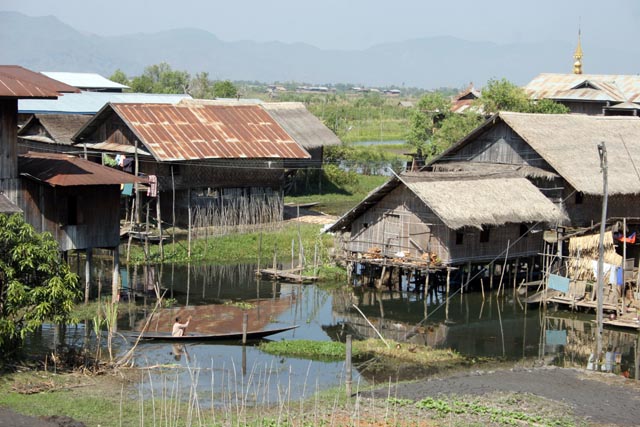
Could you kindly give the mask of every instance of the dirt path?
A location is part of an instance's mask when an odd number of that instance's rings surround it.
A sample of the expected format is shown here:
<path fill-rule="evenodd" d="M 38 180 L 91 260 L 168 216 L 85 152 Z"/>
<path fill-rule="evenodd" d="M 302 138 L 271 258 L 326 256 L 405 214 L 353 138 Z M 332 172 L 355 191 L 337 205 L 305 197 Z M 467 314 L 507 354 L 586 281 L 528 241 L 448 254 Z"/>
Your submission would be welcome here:
<path fill-rule="evenodd" d="M 572 409 L 575 416 L 586 419 L 590 423 L 603 425 L 632 426 L 640 426 L 640 386 L 638 382 L 614 375 L 575 369 L 550 367 L 528 369 L 522 368 L 491 371 L 480 371 L 455 375 L 450 377 L 396 385 L 390 391 L 388 387 L 371 392 L 375 398 L 386 398 L 390 395 L 398 398 L 415 400 L 442 395 L 481 395 L 494 392 L 528 393 L 566 404 Z M 370 397 L 368 391 L 362 396 Z"/>

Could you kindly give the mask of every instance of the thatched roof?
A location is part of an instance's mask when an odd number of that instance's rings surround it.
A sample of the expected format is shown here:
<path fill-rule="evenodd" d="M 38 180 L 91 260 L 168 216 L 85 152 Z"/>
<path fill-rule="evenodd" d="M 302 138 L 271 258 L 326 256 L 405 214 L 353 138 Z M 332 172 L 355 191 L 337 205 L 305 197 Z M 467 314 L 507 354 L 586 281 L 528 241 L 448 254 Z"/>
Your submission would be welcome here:
<path fill-rule="evenodd" d="M 566 215 L 550 201 L 528 180 L 513 173 L 496 173 L 481 175 L 475 173 L 433 172 L 414 172 L 404 174 L 391 180 L 371 193 L 359 204 L 341 218 L 331 227 L 329 231 L 339 231 L 348 229 L 353 220 L 362 214 L 398 186 L 404 185 L 412 192 L 451 229 L 459 229 L 465 227 L 472 227 L 481 229 L 486 226 L 499 226 L 509 223 L 527 223 L 542 222 L 552 224 L 561 223 L 567 220 Z"/>
<path fill-rule="evenodd" d="M 300 144 L 306 149 L 310 149 L 324 146 L 341 145 L 340 139 L 314 115 L 310 113 L 302 103 L 296 102 L 275 102 L 261 104 L 264 109 Z"/>
<path fill-rule="evenodd" d="M 505 122 L 518 135 L 565 180 L 576 190 L 589 195 L 603 195 L 603 185 L 598 148 L 598 143 L 605 142 L 608 160 L 608 195 L 640 194 L 640 118 L 625 116 L 592 116 L 573 114 L 539 114 L 500 112 L 487 121 L 430 163 L 432 165 L 445 159 L 473 140 L 501 120 Z"/>
<path fill-rule="evenodd" d="M 41 142 L 45 142 L 64 145 L 72 145 L 71 137 L 83 126 L 90 120 L 92 116 L 80 114 L 37 114 L 32 116 L 22 128 L 18 131 L 18 136 L 25 139 L 29 139 Z M 38 130 L 38 124 L 43 128 Z M 40 133 L 41 130 L 45 132 L 44 135 Z"/>
<path fill-rule="evenodd" d="M 577 190 L 586 194 L 603 195 L 603 185 L 598 148 L 598 143 L 605 142 L 608 161 L 608 191 L 610 195 L 640 194 L 640 119 L 636 117 L 591 116 L 570 114 L 550 115 L 511 113 L 502 112 L 499 116 L 530 145 L 568 182 Z"/>
<path fill-rule="evenodd" d="M 429 169 L 435 172 L 463 172 L 479 174 L 512 172 L 520 176 L 527 178 L 540 178 L 550 180 L 559 176 L 556 174 L 539 168 L 526 165 L 518 165 L 472 162 L 451 162 L 447 163 L 440 163 L 429 166 Z"/>

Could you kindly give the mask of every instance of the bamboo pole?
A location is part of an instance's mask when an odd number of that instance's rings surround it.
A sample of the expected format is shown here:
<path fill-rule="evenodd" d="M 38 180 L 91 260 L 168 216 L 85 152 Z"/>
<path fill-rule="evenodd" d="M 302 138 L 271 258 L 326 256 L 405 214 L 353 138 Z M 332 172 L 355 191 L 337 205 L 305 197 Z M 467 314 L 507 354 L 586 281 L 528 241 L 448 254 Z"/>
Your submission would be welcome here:
<path fill-rule="evenodd" d="M 163 239 L 163 235 L 161 215 L 160 192 L 158 187 L 156 198 L 156 208 L 157 224 L 157 228 L 159 236 L 159 250 L 161 261 L 162 263 L 164 260 Z"/>
<path fill-rule="evenodd" d="M 188 259 L 191 259 L 191 251 L 192 231 L 192 216 L 191 195 L 191 188 L 189 188 L 188 191 Z"/>
<path fill-rule="evenodd" d="M 173 165 L 171 165 L 171 170 L 172 192 L 172 241 L 174 253 L 175 253 L 175 236 L 176 218 L 175 203 L 176 199 L 175 186 L 174 172 Z"/>
<path fill-rule="evenodd" d="M 597 317 L 598 328 L 597 335 L 597 352 L 596 359 L 599 360 L 602 352 L 603 326 L 603 286 L 604 276 L 603 272 L 604 266 L 604 237 L 606 225 L 608 194 L 608 175 L 607 154 L 605 142 L 603 140 L 598 146 L 599 153 L 603 178 L 603 192 L 602 211 L 600 229 L 598 269 L 598 282 Z"/>
<path fill-rule="evenodd" d="M 352 393 L 352 335 L 347 333 L 346 340 L 346 348 L 345 369 L 345 373 L 346 377 L 345 381 L 346 391 L 346 396 L 350 397 Z"/>

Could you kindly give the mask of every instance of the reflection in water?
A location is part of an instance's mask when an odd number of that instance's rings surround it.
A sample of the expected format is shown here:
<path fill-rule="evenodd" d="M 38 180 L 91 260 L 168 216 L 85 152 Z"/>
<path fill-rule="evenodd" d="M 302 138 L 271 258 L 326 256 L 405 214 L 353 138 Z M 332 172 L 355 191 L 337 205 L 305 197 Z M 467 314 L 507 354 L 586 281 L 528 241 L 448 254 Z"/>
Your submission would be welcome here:
<path fill-rule="evenodd" d="M 330 290 L 313 285 L 290 285 L 255 279 L 253 265 L 225 266 L 201 265 L 130 268 L 126 284 L 128 300 L 120 305 L 119 331 L 138 329 L 151 314 L 157 288 L 176 301 L 174 307 L 159 310 L 150 323 L 156 331 L 169 330 L 176 315 L 193 315 L 193 331 L 208 332 L 219 329 L 240 330 L 242 314 L 247 311 L 253 329 L 300 324 L 298 329 L 275 335 L 271 339 L 345 340 L 347 333 L 358 339 L 378 336 L 372 327 L 351 305 L 356 304 L 367 318 L 386 339 L 439 348 L 450 348 L 470 357 L 495 357 L 507 360 L 586 368 L 594 348 L 596 327 L 591 321 L 592 315 L 554 313 L 524 304 L 515 291 L 499 298 L 493 293 L 467 293 L 446 299 L 442 293 L 433 291 L 427 294 L 345 287 Z M 161 371 L 154 369 L 166 379 L 143 384 L 141 391 L 158 393 L 154 388 L 167 384 L 167 375 L 188 389 L 197 374 L 198 393 L 217 404 L 233 390 L 251 395 L 254 402 L 279 398 L 285 389 L 292 400 L 344 383 L 344 363 L 327 363 L 269 356 L 253 346 L 244 347 L 217 343 L 195 343 L 176 348 L 169 343 L 144 343 L 137 348 L 135 366 L 164 366 Z M 611 349 L 605 370 L 638 378 L 638 334 L 624 331 L 604 330 L 605 349 Z M 81 347 L 94 348 L 95 342 L 86 343 L 92 328 L 79 325 L 54 334 L 53 328 L 43 328 L 30 339 L 30 345 L 39 346 L 46 352 L 55 347 L 54 339 Z M 119 337 L 115 342 L 115 352 L 120 355 L 129 350 L 132 344 Z M 355 383 L 365 380 L 355 371 Z"/>

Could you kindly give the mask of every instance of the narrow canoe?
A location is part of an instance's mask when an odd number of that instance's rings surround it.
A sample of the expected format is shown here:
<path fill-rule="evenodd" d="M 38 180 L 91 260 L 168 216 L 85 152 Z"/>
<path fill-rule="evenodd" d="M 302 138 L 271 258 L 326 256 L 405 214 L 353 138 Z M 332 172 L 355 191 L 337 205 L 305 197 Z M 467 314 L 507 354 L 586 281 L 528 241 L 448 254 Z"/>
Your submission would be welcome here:
<path fill-rule="evenodd" d="M 136 339 L 140 337 L 141 340 L 170 341 L 178 341 L 182 342 L 191 341 L 227 341 L 242 340 L 243 335 L 242 331 L 235 332 L 208 334 L 189 332 L 185 336 L 177 337 L 172 336 L 170 332 L 146 332 L 141 334 L 137 332 L 126 333 L 126 336 Z M 247 331 L 247 340 L 255 340 L 287 331 L 298 328 L 298 324 L 293 326 L 255 331 Z"/>

